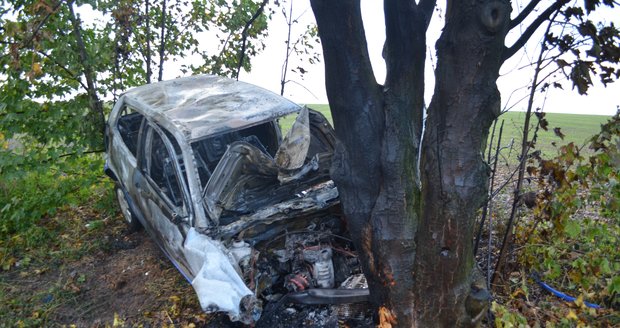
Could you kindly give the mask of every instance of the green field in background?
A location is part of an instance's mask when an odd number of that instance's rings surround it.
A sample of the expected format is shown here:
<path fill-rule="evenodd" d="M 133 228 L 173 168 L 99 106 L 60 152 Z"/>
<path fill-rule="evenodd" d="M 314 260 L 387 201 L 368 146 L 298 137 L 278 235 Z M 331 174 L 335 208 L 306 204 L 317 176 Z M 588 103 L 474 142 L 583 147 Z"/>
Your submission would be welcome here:
<path fill-rule="evenodd" d="M 539 129 L 536 147 L 548 156 L 556 155 L 559 146 L 572 142 L 579 146 L 584 145 L 592 136 L 600 131 L 600 126 L 608 120 L 611 116 L 571 114 L 548 113 L 544 116 L 548 122 L 547 130 Z M 502 144 L 508 144 L 513 137 L 516 145 L 520 145 L 522 138 L 522 129 L 525 116 L 525 112 L 508 112 L 500 116 L 497 127 L 504 120 L 504 129 L 502 139 Z M 556 127 L 565 135 L 563 140 L 553 132 Z M 539 121 L 534 115 L 531 120 L 532 128 Z M 534 130 L 530 130 L 530 140 Z M 557 144 L 554 147 L 553 143 Z"/>
<path fill-rule="evenodd" d="M 545 117 L 548 122 L 548 131 L 539 129 L 536 149 L 540 149 L 545 154 L 549 156 L 555 155 L 559 146 L 572 142 L 579 146 L 583 145 L 590 137 L 600 131 L 600 126 L 608 120 L 611 116 L 571 114 L 547 113 Z M 502 136 L 502 145 L 506 146 L 514 139 L 513 155 L 520 145 L 522 136 L 522 128 L 525 117 L 525 112 L 507 112 L 500 116 L 497 127 L 498 132 L 502 119 L 504 122 L 504 128 Z M 331 113 L 327 104 L 308 104 L 307 106 L 323 113 L 332 123 Z M 554 127 L 559 127 L 561 131 L 565 136 L 563 140 L 553 132 Z M 536 125 L 537 119 L 533 116 L 531 123 Z M 557 147 L 552 144 L 555 142 Z M 530 136 L 533 132 L 531 129 Z"/>

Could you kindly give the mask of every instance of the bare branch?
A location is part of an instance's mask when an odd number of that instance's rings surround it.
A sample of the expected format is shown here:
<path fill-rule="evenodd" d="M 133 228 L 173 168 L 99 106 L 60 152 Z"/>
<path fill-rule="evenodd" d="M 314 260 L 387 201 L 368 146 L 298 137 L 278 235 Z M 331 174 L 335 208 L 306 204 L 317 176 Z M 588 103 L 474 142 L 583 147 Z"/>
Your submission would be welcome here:
<path fill-rule="evenodd" d="M 513 232 L 512 228 L 516 214 L 519 200 L 521 196 L 521 192 L 526 166 L 526 158 L 532 146 L 528 138 L 530 121 L 534 101 L 534 97 L 539 81 L 539 75 L 541 71 L 542 59 L 544 59 L 546 39 L 543 39 L 532 82 L 530 92 L 526 114 L 523 126 L 521 152 L 517 178 L 513 193 L 513 202 L 510 214 L 499 253 L 497 257 L 497 261 L 490 281 L 494 282 L 503 265 L 504 255 L 507 249 L 509 239 Z M 558 14 L 557 10 L 559 7 L 550 12 L 554 13 L 553 19 L 548 23 L 545 34 L 549 33 L 552 25 L 552 21 Z M 534 140 L 537 136 L 538 128 L 540 125 L 540 119 L 534 133 Z M 549 19 L 548 16 L 545 20 Z"/>
<path fill-rule="evenodd" d="M 146 29 L 145 27 L 146 35 L 146 48 L 145 59 L 147 71 L 146 72 L 146 79 L 147 85 L 151 83 L 152 70 L 151 47 L 151 40 L 150 21 L 151 17 L 150 16 L 150 0 L 145 0 L 145 13 Z"/>
<path fill-rule="evenodd" d="M 568 3 L 568 0 L 557 0 L 551 5 L 536 18 L 527 28 L 524 32 L 514 44 L 510 47 L 505 50 L 502 60 L 504 61 L 513 56 L 517 51 L 521 49 L 539 27 L 543 23 L 549 19 L 553 13 L 557 12 L 561 7 Z"/>
<path fill-rule="evenodd" d="M 318 98 L 312 91 L 302 84 L 294 80 L 288 80 L 284 82 L 287 83 L 292 83 L 296 84 L 304 89 L 309 93 L 316 99 L 318 99 Z"/>
<path fill-rule="evenodd" d="M 541 1 L 542 0 L 532 0 L 513 20 L 512 19 L 509 25 L 509 29 L 511 29 L 517 26 L 523 22 Z"/>
<path fill-rule="evenodd" d="M 289 13 L 287 17 L 286 11 L 282 10 L 285 17 L 288 29 L 286 45 L 287 49 L 286 50 L 286 54 L 281 73 L 281 88 L 280 95 L 284 96 L 284 90 L 286 83 L 286 78 L 288 71 L 288 67 L 289 61 L 293 48 L 290 43 L 291 39 L 291 35 L 293 20 L 292 16 L 293 12 L 293 1 L 291 0 L 289 6 Z M 296 46 L 297 42 L 295 45 Z"/>
<path fill-rule="evenodd" d="M 240 71 L 243 65 L 244 60 L 248 34 L 249 29 L 257 18 L 261 15 L 264 10 L 264 8 L 268 2 L 268 0 L 263 0 L 263 1 L 256 12 L 254 14 L 246 23 L 242 32 L 242 47 L 240 51 L 239 56 L 238 64 L 235 77 L 238 81 Z"/>

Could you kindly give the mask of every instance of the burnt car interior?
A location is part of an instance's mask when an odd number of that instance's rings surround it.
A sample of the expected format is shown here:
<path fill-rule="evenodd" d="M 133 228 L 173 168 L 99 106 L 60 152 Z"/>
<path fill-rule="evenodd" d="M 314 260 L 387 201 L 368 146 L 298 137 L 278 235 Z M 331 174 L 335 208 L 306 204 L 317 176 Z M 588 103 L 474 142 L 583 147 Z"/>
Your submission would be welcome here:
<path fill-rule="evenodd" d="M 170 154 L 164 143 L 162 137 L 157 133 L 153 131 L 153 135 L 150 158 L 150 177 L 170 200 L 174 206 L 182 206 L 182 195 L 181 186 L 175 173 L 173 159 L 170 157 L 174 156 L 179 163 L 184 177 L 184 167 L 180 148 L 171 135 L 164 130 L 173 146 L 176 154 L 174 155 Z"/>
<path fill-rule="evenodd" d="M 127 107 L 125 107 L 122 111 L 118 120 L 117 126 L 121 136 L 124 142 L 135 157 L 136 154 L 140 127 L 143 119 L 143 115 L 139 113 L 134 111 Z"/>
<path fill-rule="evenodd" d="M 276 122 L 260 125 L 272 133 L 260 133 L 258 137 L 254 140 L 255 135 L 250 135 L 250 139 L 260 143 L 258 147 L 253 142 L 247 142 L 249 129 L 234 132 L 230 135 L 238 139 L 230 138 L 226 158 L 220 155 L 215 159 L 226 162 L 222 166 L 217 166 L 210 173 L 208 183 L 202 182 L 203 190 L 203 198 L 212 201 L 212 205 L 221 209 L 221 215 L 217 218 L 220 225 L 226 225 L 234 221 L 241 215 L 251 213 L 265 206 L 278 203 L 302 193 L 310 187 L 330 180 L 329 171 L 331 164 L 331 155 L 335 144 L 333 130 L 321 114 L 313 111 L 309 111 L 309 123 L 310 141 L 305 159 L 305 165 L 302 169 L 290 170 L 281 168 L 276 165 L 274 159 L 275 151 L 282 141 L 280 129 Z M 200 151 L 210 150 L 209 139 L 204 139 L 199 146 L 194 146 L 198 158 L 211 156 Z M 281 179 L 282 175 L 296 177 L 289 179 Z"/>
<path fill-rule="evenodd" d="M 237 141 L 242 141 L 252 145 L 260 150 L 265 154 L 272 157 L 275 156 L 281 138 L 275 122 L 267 122 L 255 126 L 240 130 L 225 133 L 209 137 L 192 143 L 193 152 L 197 162 L 197 168 L 203 190 L 220 160 L 228 148 L 229 145 Z"/>

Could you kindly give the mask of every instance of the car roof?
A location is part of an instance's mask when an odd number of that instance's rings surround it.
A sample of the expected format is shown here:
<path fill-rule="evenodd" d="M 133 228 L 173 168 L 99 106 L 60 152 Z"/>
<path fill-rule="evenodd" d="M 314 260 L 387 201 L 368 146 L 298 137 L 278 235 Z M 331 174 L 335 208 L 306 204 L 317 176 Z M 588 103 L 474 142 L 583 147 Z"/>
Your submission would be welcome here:
<path fill-rule="evenodd" d="M 267 90 L 251 84 L 222 77 L 207 75 L 197 75 L 145 85 L 131 89 L 123 95 L 125 103 L 134 106 L 166 128 L 179 130 L 190 142 L 212 135 L 251 126 L 277 118 L 301 110 L 300 106 L 287 99 Z"/>

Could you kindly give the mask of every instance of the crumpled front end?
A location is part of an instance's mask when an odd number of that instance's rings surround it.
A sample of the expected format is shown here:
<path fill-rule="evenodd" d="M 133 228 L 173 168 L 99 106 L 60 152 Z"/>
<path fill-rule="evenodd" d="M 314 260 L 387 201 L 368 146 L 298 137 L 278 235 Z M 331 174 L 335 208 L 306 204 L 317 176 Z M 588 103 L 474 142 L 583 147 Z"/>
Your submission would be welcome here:
<path fill-rule="evenodd" d="M 367 291 L 354 291 L 337 288 L 352 275 L 360 273 L 359 263 L 339 211 L 338 191 L 329 176 L 334 143 L 333 131 L 322 115 L 303 109 L 275 153 L 270 154 L 259 144 L 242 140 L 231 143 L 219 161 L 203 192 L 204 205 L 213 225 L 190 230 L 185 245 L 193 272 L 197 272 L 192 282 L 204 311 L 226 311 L 232 320 L 250 324 L 261 318 L 261 300 L 272 302 L 287 299 L 293 302 L 309 304 L 339 304 L 367 300 Z"/>
<path fill-rule="evenodd" d="M 219 242 L 199 233 L 192 227 L 186 238 L 185 245 L 186 255 L 192 272 L 197 272 L 191 283 L 198 297 L 202 309 L 207 312 L 222 311 L 228 313 L 232 321 L 240 321 L 249 325 L 259 319 L 262 311 L 261 303 L 248 288 L 240 276 L 240 270 L 232 258 L 226 255 L 230 252 Z"/>

